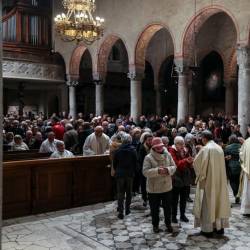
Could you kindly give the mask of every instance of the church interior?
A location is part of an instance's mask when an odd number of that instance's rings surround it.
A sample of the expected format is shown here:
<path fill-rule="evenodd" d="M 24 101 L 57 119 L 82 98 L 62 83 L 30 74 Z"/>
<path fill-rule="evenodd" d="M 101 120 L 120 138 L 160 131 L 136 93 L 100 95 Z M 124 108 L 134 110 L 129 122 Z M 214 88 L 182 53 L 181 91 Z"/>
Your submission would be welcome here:
<path fill-rule="evenodd" d="M 1 0 L 0 5 L 1 9 L 0 46 L 0 86 L 1 146 L 0 183 L 1 239 L 0 250 L 20 250 L 163 249 L 202 250 L 206 249 L 235 250 L 250 249 L 250 40 L 250 0 L 34 0 Z"/>

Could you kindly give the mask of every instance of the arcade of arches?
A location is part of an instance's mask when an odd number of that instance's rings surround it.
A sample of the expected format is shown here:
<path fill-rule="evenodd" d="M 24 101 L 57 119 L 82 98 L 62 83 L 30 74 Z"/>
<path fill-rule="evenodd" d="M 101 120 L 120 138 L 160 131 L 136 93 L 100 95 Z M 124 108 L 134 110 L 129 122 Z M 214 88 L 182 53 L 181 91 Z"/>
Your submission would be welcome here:
<path fill-rule="evenodd" d="M 190 115 L 204 115 L 221 112 L 227 115 L 237 115 L 242 132 L 246 132 L 246 127 L 250 122 L 250 114 L 247 109 L 250 104 L 250 86 L 249 82 L 250 54 L 249 50 L 250 38 L 250 27 L 249 14 L 250 4 L 249 0 L 230 1 L 226 0 L 180 1 L 169 0 L 165 1 L 159 1 L 152 7 L 152 0 L 143 0 L 143 13 L 140 8 L 137 0 L 123 1 L 103 0 L 97 0 L 97 13 L 106 17 L 104 36 L 98 41 L 88 46 L 83 43 L 64 43 L 56 33 L 52 31 L 52 38 L 48 39 L 42 32 L 51 32 L 44 27 L 37 34 L 37 40 L 31 39 L 32 35 L 25 35 L 25 26 L 17 26 L 18 36 L 8 31 L 17 15 L 25 15 L 25 1 L 17 0 L 18 4 L 23 8 L 15 8 L 14 1 L 4 1 L 3 12 L 4 42 L 3 65 L 4 95 L 4 113 L 22 110 L 22 112 L 43 113 L 47 116 L 59 111 L 67 111 L 74 117 L 78 113 L 94 113 L 98 115 L 105 113 L 114 114 L 130 114 L 136 121 L 140 115 L 157 114 L 161 115 L 170 114 L 177 117 L 178 121 L 185 119 Z M 47 21 L 62 11 L 62 0 L 53 0 L 53 7 L 49 1 L 41 1 L 41 6 L 44 10 L 40 13 Z M 32 9 L 38 6 L 33 4 L 40 1 L 31 1 Z M 33 48 L 27 50 L 27 45 Z M 53 13 L 46 11 L 53 9 Z"/>
<path fill-rule="evenodd" d="M 147 198 L 141 203 L 141 196 L 133 196 L 133 212 L 125 205 L 126 215 L 123 221 L 118 221 L 114 212 L 118 212 L 118 219 L 124 218 L 120 202 L 105 203 L 112 200 L 114 188 L 111 177 L 114 173 L 111 159 L 115 154 L 106 154 L 110 145 L 110 152 L 121 143 L 108 145 L 115 137 L 116 131 L 131 129 L 134 123 L 127 116 L 144 128 L 150 124 L 150 120 L 138 122 L 142 114 L 155 120 L 154 135 L 169 133 L 169 145 L 173 145 L 178 131 L 169 122 L 167 130 L 163 130 L 157 116 L 177 117 L 178 126 L 190 117 L 206 117 L 210 114 L 219 114 L 217 118 L 237 118 L 238 124 L 233 127 L 235 133 L 245 138 L 250 126 L 250 0 L 95 0 L 96 6 L 95 16 L 105 17 L 104 37 L 90 45 L 79 42 L 64 42 L 54 30 L 53 17 L 65 11 L 62 6 L 63 0 L 2 0 L 0 4 L 2 11 L 0 31 L 1 80 L 3 91 L 4 137 L 1 142 L 4 150 L 14 150 L 3 154 L 3 169 L 0 173 L 0 207 L 4 219 L 32 215 L 27 217 L 5 221 L 0 248 L 7 249 L 41 250 L 80 249 L 233 249 L 237 250 L 250 249 L 250 210 L 247 218 L 240 216 L 238 204 L 232 204 L 231 228 L 226 229 L 227 237 L 211 239 L 189 236 L 193 229 L 192 205 L 187 204 L 187 218 L 183 212 L 184 203 L 193 201 L 194 193 L 189 181 L 184 184 L 184 179 L 173 195 L 176 205 L 181 194 L 180 224 L 173 215 L 172 220 L 178 230 L 169 235 L 164 232 L 157 235 L 157 226 L 152 228 L 149 207 L 157 212 L 161 203 L 170 206 L 170 202 L 157 201 L 148 203 Z M 57 131 L 56 139 L 65 140 L 75 138 L 67 148 L 75 153 L 77 157 L 68 159 L 47 159 L 53 150 L 57 157 L 73 156 L 70 151 L 68 155 L 61 154 L 62 142 L 51 141 L 56 127 Z M 172 183 L 169 176 L 173 170 L 165 169 L 166 155 L 157 137 L 153 149 L 161 147 L 160 167 L 150 174 L 163 175 Z M 187 170 L 192 168 L 196 149 L 200 149 L 199 132 L 194 125 L 198 147 L 187 145 L 189 156 L 184 159 Z M 131 175 L 138 174 L 136 181 L 142 186 L 136 190 L 146 195 L 145 167 L 141 169 L 133 170 Z M 146 142 L 151 140 L 151 136 L 141 137 L 146 143 L 139 141 L 136 127 L 132 133 L 140 152 L 141 146 L 146 153 L 149 148 Z M 102 124 L 104 133 L 99 133 L 97 125 L 102 118 L 92 119 L 109 113 L 110 123 L 103 119 Z M 237 171 L 240 167 L 238 149 L 224 158 L 237 162 Z M 96 150 L 86 150 L 85 139 L 93 140 Z M 113 121 L 113 117 L 125 117 L 126 127 L 118 126 L 120 119 Z M 22 136 L 31 146 L 29 152 L 22 142 Z M 102 139 L 96 139 L 95 134 L 103 134 L 105 148 L 102 144 Z M 226 175 L 223 162 L 220 166 L 226 183 Z M 133 152 L 134 169 L 139 165 Z M 129 157 L 121 159 L 130 167 Z M 46 153 L 41 153 L 44 143 L 48 149 Z M 205 201 L 200 210 L 208 211 Z M 74 208 L 69 211 L 49 212 L 69 208 Z M 240 172 L 233 181 L 238 185 Z M 177 158 L 185 153 L 173 152 Z M 217 192 L 223 194 L 221 182 Z M 220 130 L 214 121 L 214 132 Z M 209 212 L 199 214 L 205 219 Z M 169 147 L 169 152 L 174 151 L 178 147 Z M 215 233 L 223 232 L 223 225 Z M 153 209 L 154 203 L 158 203 L 158 208 Z M 118 190 L 122 185 L 117 180 Z M 225 131 L 233 132 L 229 126 Z M 125 135 L 121 140 L 128 142 Z M 76 124 L 77 131 L 71 130 Z M 170 226 L 166 220 L 167 231 Z M 190 171 L 183 171 L 183 176 Z M 185 197 L 189 192 L 191 197 Z M 92 206 L 87 205 L 102 202 Z"/>
<path fill-rule="evenodd" d="M 64 46 L 58 37 L 56 37 L 56 50 L 65 58 L 67 78 L 77 80 L 79 84 L 75 87 L 69 83 L 69 95 L 74 101 L 69 100 L 71 116 L 75 116 L 76 112 L 90 112 L 99 115 L 105 112 L 111 114 L 130 114 L 136 121 L 141 114 L 151 114 L 156 113 L 160 115 L 170 113 L 176 116 L 180 120 L 186 119 L 188 115 L 216 113 L 222 112 L 228 115 L 238 115 L 242 131 L 246 131 L 246 127 L 250 120 L 250 115 L 247 108 L 250 104 L 250 83 L 249 63 L 250 59 L 249 44 L 249 16 L 244 12 L 239 16 L 236 10 L 239 5 L 235 2 L 229 6 L 225 0 L 221 5 L 212 4 L 208 1 L 197 2 L 196 14 L 193 14 L 194 6 L 192 1 L 185 2 L 181 8 L 188 8 L 181 21 L 170 13 L 176 10 L 177 6 L 171 6 L 170 12 L 165 18 L 163 14 L 154 17 L 154 11 L 147 8 L 149 1 L 145 1 L 145 17 L 139 15 L 137 24 L 133 23 L 130 30 L 119 8 L 119 4 L 112 6 L 119 16 L 119 25 L 115 26 L 117 16 L 107 12 L 113 2 L 108 0 L 104 4 L 99 0 L 99 8 L 106 17 L 107 23 L 104 37 L 94 45 L 87 47 L 83 44 Z M 130 1 L 131 6 L 124 6 L 131 15 L 136 11 L 132 8 L 136 1 Z M 169 7 L 167 3 L 162 4 L 161 9 Z M 250 4 L 246 1 L 240 1 L 247 6 Z M 70 72 L 73 67 L 75 72 Z M 59 9 L 55 9 L 56 14 Z M 147 20 L 146 16 L 151 16 Z M 79 53 L 74 52 L 79 49 Z"/>

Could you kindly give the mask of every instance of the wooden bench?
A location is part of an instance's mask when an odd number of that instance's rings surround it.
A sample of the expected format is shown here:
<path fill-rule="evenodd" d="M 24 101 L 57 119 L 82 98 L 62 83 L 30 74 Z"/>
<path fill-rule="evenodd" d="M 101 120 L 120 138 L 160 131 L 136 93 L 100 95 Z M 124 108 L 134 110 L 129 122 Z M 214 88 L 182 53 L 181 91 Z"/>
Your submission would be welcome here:
<path fill-rule="evenodd" d="M 60 159 L 45 159 L 3 162 L 3 219 L 8 218 L 64 209 L 101 202 L 112 200 L 112 182 L 108 165 L 110 164 L 110 159 L 108 155 L 100 156 L 80 157 Z"/>
<path fill-rule="evenodd" d="M 9 161 L 29 160 L 33 159 L 48 158 L 52 154 L 50 153 L 39 153 L 39 151 L 37 150 L 27 150 L 23 151 L 11 151 L 3 152 L 3 160 L 4 162 Z"/>

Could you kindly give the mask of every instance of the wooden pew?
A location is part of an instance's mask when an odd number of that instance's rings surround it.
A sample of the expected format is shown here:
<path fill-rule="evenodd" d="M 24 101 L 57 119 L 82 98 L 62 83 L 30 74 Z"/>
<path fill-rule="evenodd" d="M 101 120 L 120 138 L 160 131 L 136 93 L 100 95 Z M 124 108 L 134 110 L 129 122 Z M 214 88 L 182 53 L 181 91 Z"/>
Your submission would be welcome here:
<path fill-rule="evenodd" d="M 80 157 L 60 159 L 43 159 L 22 161 L 4 162 L 3 167 L 3 218 L 9 218 L 63 209 L 112 200 L 112 187 L 109 164 L 110 164 L 110 159 L 108 155 L 100 156 Z"/>
<path fill-rule="evenodd" d="M 27 150 L 23 151 L 11 151 L 3 152 L 3 162 L 10 161 L 27 160 L 35 159 L 46 158 L 50 158 L 48 157 L 52 154 L 50 153 L 39 153 L 39 151 L 37 150 Z"/>

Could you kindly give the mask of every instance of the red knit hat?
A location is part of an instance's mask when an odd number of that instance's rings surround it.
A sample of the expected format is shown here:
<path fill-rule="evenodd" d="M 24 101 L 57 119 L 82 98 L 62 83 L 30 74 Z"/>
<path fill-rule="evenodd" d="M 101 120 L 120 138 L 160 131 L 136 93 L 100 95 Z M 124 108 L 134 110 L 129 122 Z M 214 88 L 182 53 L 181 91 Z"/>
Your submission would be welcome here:
<path fill-rule="evenodd" d="M 151 144 L 152 146 L 152 148 L 163 146 L 164 146 L 164 145 L 161 138 L 159 137 L 154 137 Z"/>

